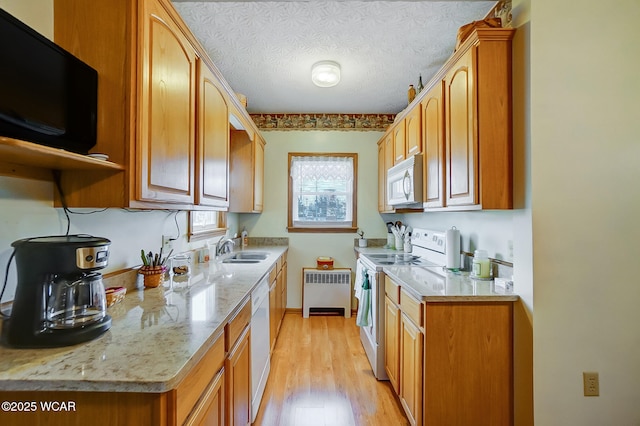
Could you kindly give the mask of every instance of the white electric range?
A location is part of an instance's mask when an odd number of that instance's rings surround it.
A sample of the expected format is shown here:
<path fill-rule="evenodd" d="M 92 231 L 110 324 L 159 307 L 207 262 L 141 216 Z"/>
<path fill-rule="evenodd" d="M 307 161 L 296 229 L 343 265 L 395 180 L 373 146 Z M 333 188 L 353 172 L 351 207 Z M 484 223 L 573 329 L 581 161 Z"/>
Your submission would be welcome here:
<path fill-rule="evenodd" d="M 356 285 L 362 285 L 362 279 L 364 272 L 368 275 L 371 293 L 368 325 L 361 326 L 360 335 L 362 343 L 373 370 L 375 377 L 379 380 L 389 380 L 384 367 L 384 336 L 385 314 L 384 300 L 385 292 L 385 275 L 383 271 L 384 267 L 392 266 L 397 267 L 418 267 L 427 269 L 434 274 L 434 279 L 444 280 L 446 272 L 445 268 L 446 256 L 446 237 L 445 232 L 416 228 L 412 232 L 411 239 L 413 247 L 412 253 L 395 252 L 373 253 L 362 253 L 357 260 L 356 275 Z"/>

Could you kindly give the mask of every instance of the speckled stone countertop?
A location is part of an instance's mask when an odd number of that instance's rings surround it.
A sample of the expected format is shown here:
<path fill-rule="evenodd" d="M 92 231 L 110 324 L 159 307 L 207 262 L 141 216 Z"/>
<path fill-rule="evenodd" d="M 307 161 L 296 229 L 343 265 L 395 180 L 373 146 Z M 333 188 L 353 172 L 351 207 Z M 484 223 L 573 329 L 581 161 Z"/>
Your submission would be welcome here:
<path fill-rule="evenodd" d="M 268 252 L 268 259 L 254 264 L 228 264 L 214 263 L 193 265 L 190 281 L 175 282 L 173 291 L 167 286 L 147 289 L 141 288 L 128 292 L 125 300 L 109 308 L 108 313 L 112 318 L 112 328 L 97 339 L 73 346 L 47 349 L 14 349 L 0 346 L 0 391 L 16 390 L 134 392 L 165 392 L 175 387 L 223 332 L 224 326 L 241 302 L 245 300 L 253 289 L 275 264 L 278 258 L 289 248 L 285 246 L 271 246 L 249 247 L 245 250 Z"/>
<path fill-rule="evenodd" d="M 436 274 L 424 267 L 403 265 L 398 266 L 392 265 L 385 265 L 382 269 L 386 275 L 392 279 L 414 297 L 427 302 L 492 302 L 518 301 L 518 295 L 513 293 L 513 289 L 507 289 L 497 286 L 494 280 L 481 280 L 472 278 L 468 272 L 447 272 L 444 277 Z M 395 250 L 380 248 L 381 247 L 364 248 L 354 247 L 356 252 L 362 254 L 395 254 L 402 253 Z"/>

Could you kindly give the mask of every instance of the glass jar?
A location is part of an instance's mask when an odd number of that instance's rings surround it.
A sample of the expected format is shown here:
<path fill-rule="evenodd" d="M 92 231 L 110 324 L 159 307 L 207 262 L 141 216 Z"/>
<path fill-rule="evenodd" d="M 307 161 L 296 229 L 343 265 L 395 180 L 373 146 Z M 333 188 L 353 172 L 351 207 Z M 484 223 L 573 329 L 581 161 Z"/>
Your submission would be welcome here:
<path fill-rule="evenodd" d="M 188 287 L 191 274 L 191 255 L 184 253 L 173 256 L 170 260 L 171 262 L 170 273 L 172 284 L 172 288 L 177 289 Z"/>
<path fill-rule="evenodd" d="M 477 278 L 481 278 L 485 279 L 490 278 L 490 261 L 486 250 L 475 250 L 473 259 L 472 264 L 472 276 Z"/>

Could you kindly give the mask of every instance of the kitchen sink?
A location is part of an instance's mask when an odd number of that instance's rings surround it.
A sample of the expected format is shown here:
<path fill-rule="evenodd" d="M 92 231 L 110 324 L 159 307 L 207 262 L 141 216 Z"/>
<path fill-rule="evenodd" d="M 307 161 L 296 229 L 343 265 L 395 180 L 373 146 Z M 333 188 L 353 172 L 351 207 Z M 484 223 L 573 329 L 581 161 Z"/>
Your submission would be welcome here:
<path fill-rule="evenodd" d="M 224 263 L 246 263 L 258 263 L 264 260 L 268 257 L 268 253 L 262 252 L 258 252 L 255 251 L 251 252 L 238 252 L 233 254 L 222 261 Z"/>
<path fill-rule="evenodd" d="M 222 263 L 246 264 L 250 264 L 257 263 L 261 262 L 261 260 L 255 259 L 245 259 L 239 258 L 241 259 L 235 258 L 227 258 L 222 261 Z"/>

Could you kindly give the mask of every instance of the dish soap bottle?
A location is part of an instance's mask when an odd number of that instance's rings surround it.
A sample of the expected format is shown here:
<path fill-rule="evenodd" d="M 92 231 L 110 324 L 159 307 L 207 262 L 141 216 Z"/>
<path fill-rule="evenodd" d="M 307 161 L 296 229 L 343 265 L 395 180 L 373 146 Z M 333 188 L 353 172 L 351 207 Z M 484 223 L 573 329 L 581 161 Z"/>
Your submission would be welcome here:
<path fill-rule="evenodd" d="M 245 227 L 243 230 L 241 234 L 241 243 L 243 250 L 247 245 L 248 247 L 248 234 Z"/>

